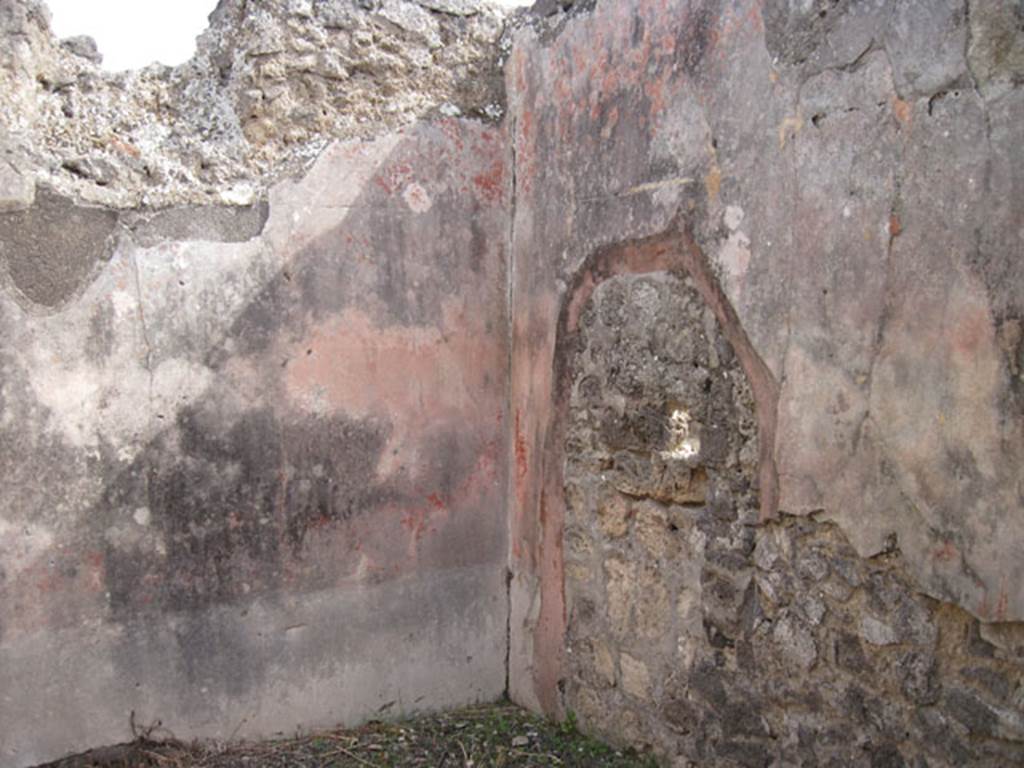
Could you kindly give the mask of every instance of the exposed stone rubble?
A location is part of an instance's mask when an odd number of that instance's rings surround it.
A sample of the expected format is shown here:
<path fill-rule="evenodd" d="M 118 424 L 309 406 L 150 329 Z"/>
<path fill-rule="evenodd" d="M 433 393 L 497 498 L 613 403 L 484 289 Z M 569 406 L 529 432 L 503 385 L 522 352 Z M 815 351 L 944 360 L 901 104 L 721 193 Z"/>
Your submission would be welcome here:
<path fill-rule="evenodd" d="M 303 168 L 334 138 L 367 137 L 404 126 L 427 114 L 498 119 L 503 111 L 503 82 L 497 61 L 504 17 L 501 9 L 477 0 L 221 0 L 192 60 L 174 68 L 154 64 L 140 71 L 113 73 L 100 69 L 100 55 L 91 39 L 75 38 L 58 42 L 50 32 L 48 11 L 42 0 L 0 0 L 0 37 L 7 41 L 0 52 L 0 207 L 17 205 L 25 199 L 26 180 L 12 180 L 14 172 L 81 200 L 124 208 L 192 203 L 247 204 L 258 198 L 268 182 Z"/>
<path fill-rule="evenodd" d="M 1024 636 L 1019 625 L 981 625 L 961 609 L 920 596 L 894 549 L 871 559 L 860 558 L 836 526 L 808 516 L 757 526 L 752 403 L 743 373 L 696 292 L 682 280 L 667 275 L 611 279 L 598 288 L 584 314 L 576 358 L 567 454 L 566 586 L 570 608 L 569 677 L 565 702 L 590 729 L 633 745 L 646 745 L 673 766 L 873 766 L 1012 765 L 1024 761 Z M 700 451 L 685 458 L 672 447 L 678 442 L 677 415 L 686 409 L 690 444 Z"/>

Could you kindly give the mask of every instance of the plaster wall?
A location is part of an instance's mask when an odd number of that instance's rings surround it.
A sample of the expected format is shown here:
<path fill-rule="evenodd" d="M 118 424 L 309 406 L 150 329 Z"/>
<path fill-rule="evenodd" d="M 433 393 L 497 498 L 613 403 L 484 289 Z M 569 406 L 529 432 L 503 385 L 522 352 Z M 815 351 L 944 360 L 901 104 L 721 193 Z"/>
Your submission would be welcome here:
<path fill-rule="evenodd" d="M 516 460 L 511 510 L 512 616 L 511 677 L 514 697 L 553 712 L 563 710 L 567 663 L 563 640 L 574 608 L 564 592 L 566 488 L 563 484 L 567 355 L 561 319 L 578 302 L 579 287 L 621 272 L 674 270 L 693 279 L 710 273 L 734 313 L 733 336 L 749 339 L 752 354 L 744 367 L 753 388 L 761 445 L 757 481 L 761 526 L 790 515 L 834 522 L 861 559 L 898 552 L 915 591 L 965 610 L 985 627 L 1017 628 L 1024 614 L 1020 470 L 1023 448 L 1020 390 L 1022 200 L 1020 17 L 1014 3 L 699 2 L 586 3 L 518 33 L 506 72 L 517 179 L 513 231 L 513 348 L 511 410 Z M 659 259 L 635 259 L 658 241 L 670 245 Z M 591 263 L 616 248 L 609 267 L 595 276 Z M 717 312 L 724 333 L 733 321 Z"/>
<path fill-rule="evenodd" d="M 245 737 L 495 699 L 505 689 L 506 568 L 505 451 L 507 341 L 506 266 L 509 176 L 504 134 L 479 122 L 451 119 L 328 148 L 305 175 L 273 185 L 263 205 L 122 211 L 81 206 L 41 186 L 31 204 L 0 215 L 4 286 L 0 296 L 0 403 L 0 764 L 24 767 L 132 736 L 130 725 L 160 722 L 178 737 Z"/>

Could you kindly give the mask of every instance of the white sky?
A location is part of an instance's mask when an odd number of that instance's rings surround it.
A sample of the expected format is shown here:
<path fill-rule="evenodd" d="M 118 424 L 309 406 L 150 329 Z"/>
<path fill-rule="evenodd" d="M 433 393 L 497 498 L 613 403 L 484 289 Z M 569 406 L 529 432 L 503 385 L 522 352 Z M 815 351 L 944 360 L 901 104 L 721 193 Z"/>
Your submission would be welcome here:
<path fill-rule="evenodd" d="M 113 71 L 139 68 L 156 61 L 169 65 L 176 65 L 188 59 L 195 51 L 195 38 L 206 28 L 208 16 L 216 6 L 218 0 L 46 0 L 52 14 L 52 24 L 57 38 L 79 35 L 88 35 L 94 38 L 103 57 L 103 68 Z M 500 6 L 515 7 L 532 4 L 532 0 L 495 0 Z"/>
<path fill-rule="evenodd" d="M 216 6 L 217 0 L 45 0 L 51 9 L 54 32 L 60 38 L 84 34 L 94 38 L 103 57 L 103 68 L 113 71 L 138 68 L 156 61 L 170 65 L 176 65 L 188 59 L 195 51 L 195 38 L 207 27 L 207 17 Z"/>

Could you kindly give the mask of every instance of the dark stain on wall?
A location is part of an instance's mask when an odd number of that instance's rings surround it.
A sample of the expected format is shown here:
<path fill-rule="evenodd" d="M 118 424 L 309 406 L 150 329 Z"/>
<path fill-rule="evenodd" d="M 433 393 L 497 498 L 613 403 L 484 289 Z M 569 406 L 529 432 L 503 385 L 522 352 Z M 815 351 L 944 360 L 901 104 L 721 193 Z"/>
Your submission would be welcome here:
<path fill-rule="evenodd" d="M 371 316 L 379 327 L 423 325 L 442 326 L 442 304 L 461 286 L 461 278 L 467 271 L 478 274 L 487 259 L 489 244 L 478 224 L 465 225 L 457 212 L 444 210 L 454 202 L 446 196 L 434 201 L 431 213 L 417 216 L 408 211 L 396 211 L 387 199 L 368 192 L 369 201 L 352 210 L 341 227 L 328 231 L 297 254 L 292 264 L 285 267 L 275 279 L 251 301 L 227 335 L 235 341 L 231 353 L 254 354 L 265 350 L 282 330 L 298 338 L 308 323 L 339 313 L 347 307 L 358 308 Z M 227 356 L 224 349 L 212 354 L 209 363 L 215 365 Z"/>
<path fill-rule="evenodd" d="M 543 43 L 548 43 L 556 39 L 569 20 L 574 17 L 592 12 L 598 0 L 536 0 L 529 10 L 531 16 L 544 20 L 537 30 L 539 38 Z"/>
<path fill-rule="evenodd" d="M 269 408 L 250 410 L 228 420 L 211 402 L 181 411 L 174 427 L 162 433 L 128 469 L 109 486 L 97 512 L 121 523 L 106 531 L 103 546 L 106 584 L 112 615 L 118 619 L 146 611 L 191 611 L 272 591 L 281 585 L 286 560 L 300 559 L 309 530 L 344 521 L 387 500 L 394 492 L 377 484 L 376 468 L 389 428 L 371 420 L 351 420 L 338 416 L 282 420 Z M 131 527 L 131 519 L 144 524 Z"/>
<path fill-rule="evenodd" d="M 167 241 L 199 240 L 221 242 L 243 242 L 260 235 L 269 215 L 269 204 L 263 201 L 249 205 L 237 206 L 221 205 L 199 206 L 194 205 L 152 210 L 134 211 L 123 215 L 123 221 L 137 244 L 148 247 Z"/>
<path fill-rule="evenodd" d="M 85 343 L 85 350 L 90 360 L 94 363 L 100 365 L 110 356 L 113 350 L 115 311 L 111 303 L 105 302 L 96 305 L 89 320 L 89 333 Z"/>
<path fill-rule="evenodd" d="M 118 214 L 108 209 L 80 206 L 42 186 L 37 192 L 35 203 L 26 210 L 0 213 L 0 264 L 4 265 L 12 283 L 22 295 L 34 304 L 49 308 L 57 308 L 76 295 L 85 285 L 98 262 L 110 259 L 115 245 L 114 233 L 118 222 Z"/>
<path fill-rule="evenodd" d="M 688 23 L 681 25 L 681 63 L 684 70 L 690 77 L 697 77 L 701 72 L 703 62 L 707 54 L 714 44 L 715 28 L 717 24 L 720 3 L 716 0 L 705 0 L 691 9 Z"/>
<path fill-rule="evenodd" d="M 798 10 L 794 10 L 793 5 L 785 0 L 765 0 L 762 12 L 764 17 L 766 45 L 774 58 L 787 65 L 800 65 L 816 57 L 820 49 L 827 49 L 833 31 L 844 15 L 851 11 L 864 16 L 869 11 L 878 11 L 868 8 L 866 3 L 855 0 L 814 0 Z M 888 1 L 884 3 L 887 12 Z"/>

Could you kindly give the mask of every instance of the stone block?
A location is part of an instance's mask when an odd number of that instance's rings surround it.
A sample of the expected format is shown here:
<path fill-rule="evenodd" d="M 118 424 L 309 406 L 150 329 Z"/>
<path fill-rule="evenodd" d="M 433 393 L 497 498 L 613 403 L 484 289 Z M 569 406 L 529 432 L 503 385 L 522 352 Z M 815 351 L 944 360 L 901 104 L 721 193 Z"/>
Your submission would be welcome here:
<path fill-rule="evenodd" d="M 623 652 L 620 657 L 621 682 L 623 690 L 628 694 L 638 699 L 646 701 L 651 698 L 651 677 L 647 666 L 643 661 Z"/>
<path fill-rule="evenodd" d="M 603 681 L 610 686 L 614 685 L 616 680 L 615 663 L 613 652 L 606 643 L 600 640 L 593 640 L 592 643 L 595 670 Z"/>
<path fill-rule="evenodd" d="M 621 637 L 628 636 L 633 630 L 632 614 L 636 574 L 636 566 L 618 557 L 612 557 L 605 561 L 605 580 L 608 616 L 613 630 Z"/>
<path fill-rule="evenodd" d="M 807 671 L 814 666 L 818 658 L 818 650 L 813 634 L 805 625 L 793 616 L 787 614 L 775 624 L 772 634 L 773 641 L 785 660 L 802 670 Z"/>
<path fill-rule="evenodd" d="M 597 513 L 599 527 L 602 533 L 610 539 L 620 538 L 628 532 L 629 526 L 631 506 L 629 500 L 620 494 L 613 493 L 604 497 L 598 506 Z"/>
<path fill-rule="evenodd" d="M 965 55 L 968 37 L 968 24 L 963 0 L 928 0 L 928 2 L 894 2 L 892 16 L 884 32 L 885 46 L 893 65 L 893 73 L 897 88 L 904 100 L 933 94 L 960 82 L 967 74 Z"/>

